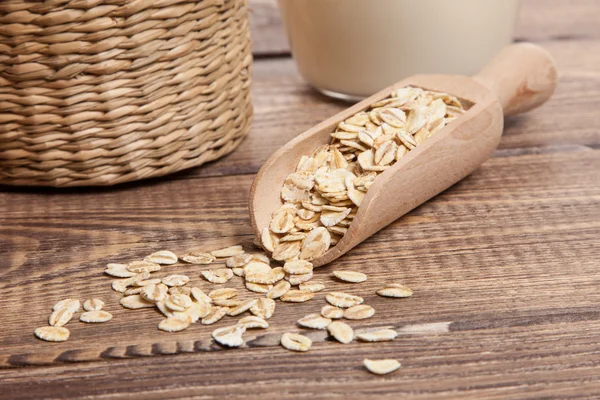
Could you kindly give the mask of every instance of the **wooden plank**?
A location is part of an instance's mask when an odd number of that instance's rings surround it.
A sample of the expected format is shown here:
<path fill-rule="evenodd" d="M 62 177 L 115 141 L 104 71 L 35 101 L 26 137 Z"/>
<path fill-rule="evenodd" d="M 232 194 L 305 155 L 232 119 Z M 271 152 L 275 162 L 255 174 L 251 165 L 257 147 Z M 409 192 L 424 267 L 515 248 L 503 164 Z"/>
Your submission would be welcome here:
<path fill-rule="evenodd" d="M 577 147 L 570 152 L 506 155 L 490 160 L 476 173 L 391 226 L 327 268 L 318 270 L 315 279 L 325 281 L 329 290 L 344 290 L 363 295 L 377 310 L 377 317 L 355 326 L 419 324 L 450 321 L 466 327 L 493 323 L 494 315 L 546 315 L 564 312 L 565 299 L 556 293 L 568 293 L 568 307 L 578 312 L 592 312 L 600 297 L 596 288 L 600 280 L 597 262 L 600 251 L 600 191 L 594 171 L 600 170 L 598 150 Z M 133 260 L 164 247 L 180 253 L 192 247 L 214 248 L 240 242 L 250 249 L 252 240 L 245 202 L 252 176 L 205 178 L 200 186 L 179 180 L 121 190 L 66 194 L 5 193 L 0 196 L 0 207 L 5 210 L 0 232 L 9 255 L 10 265 L 2 270 L 0 308 L 12 311 L 3 315 L 0 365 L 9 366 L 86 360 L 185 351 L 210 351 L 219 349 L 208 341 L 212 327 L 200 326 L 170 336 L 155 329 L 161 317 L 154 310 L 128 311 L 118 306 L 119 295 L 110 289 L 111 279 L 101 274 L 105 263 Z M 93 326 L 71 322 L 72 337 L 67 343 L 49 344 L 38 341 L 31 333 L 35 327 L 45 325 L 51 305 L 67 295 L 84 299 L 94 296 L 104 299 L 116 319 L 104 325 Z M 250 347 L 276 346 L 277 333 L 293 328 L 297 317 L 319 310 L 324 303 L 322 292 L 313 301 L 300 305 L 280 304 L 268 335 L 260 332 Z M 417 295 L 400 303 L 374 296 L 376 287 L 392 279 L 400 279 L 416 289 Z M 360 268 L 370 276 L 369 282 L 356 286 L 336 282 L 328 276 L 334 268 Z M 215 286 L 201 280 L 198 266 L 165 267 L 186 273 L 206 291 Z M 239 279 L 231 284 L 242 289 Z"/>
<path fill-rule="evenodd" d="M 234 322 L 232 318 L 210 327 L 196 325 L 186 331 L 169 335 L 155 329 L 160 317 L 154 310 L 129 311 L 118 307 L 118 296 L 101 273 L 105 262 L 130 260 L 164 247 L 178 252 L 200 245 L 210 248 L 240 242 L 249 248 L 251 240 L 245 205 L 251 175 L 202 179 L 202 186 L 179 180 L 121 190 L 66 194 L 1 194 L 2 237 L 14 237 L 12 254 L 22 254 L 1 272 L 1 309 L 12 311 L 3 315 L 0 362 L 5 367 L 52 363 L 55 367 L 0 370 L 4 397 L 36 398 L 71 394 L 155 398 L 195 396 L 277 396 L 292 398 L 323 393 L 349 393 L 359 398 L 381 393 L 410 394 L 415 398 L 440 397 L 482 398 L 566 397 L 576 386 L 578 398 L 599 394 L 600 359 L 596 341 L 600 326 L 597 259 L 600 255 L 600 188 L 592 171 L 600 170 L 598 151 L 580 147 L 568 152 L 536 154 L 507 154 L 489 161 L 473 175 L 389 227 L 329 267 L 317 270 L 315 279 L 325 282 L 329 290 L 344 290 L 361 295 L 378 311 L 373 319 L 351 323 L 354 327 L 392 326 L 406 332 L 396 342 L 379 345 L 355 343 L 346 347 L 326 340 L 323 332 L 306 331 L 315 341 L 315 349 L 307 355 L 293 354 L 277 347 L 279 333 L 298 330 L 293 321 L 303 315 L 318 311 L 324 303 L 322 292 L 305 305 L 279 304 L 269 330 L 247 333 L 247 349 L 224 351 L 209 340 L 211 329 Z M 104 299 L 115 318 L 107 324 L 93 326 L 70 322 L 72 337 L 67 343 L 41 343 L 30 334 L 36 326 L 44 325 L 52 303 L 68 295 L 83 299 L 94 296 Z M 370 376 L 361 367 L 362 358 L 399 357 L 405 368 L 383 379 Z M 372 294 L 380 284 L 399 279 L 415 289 L 414 297 L 401 300 L 384 299 Z M 366 283 L 354 286 L 334 281 L 329 273 L 335 268 L 360 269 L 370 276 Z M 198 267 L 165 267 L 189 274 L 206 291 L 214 286 L 199 279 Z M 131 370 L 145 385 L 130 383 Z M 239 279 L 226 286 L 242 288 Z M 180 354 L 154 361 L 157 355 Z M 70 363 L 103 359 L 97 363 Z"/>
<path fill-rule="evenodd" d="M 162 357 L 159 364 L 154 357 L 125 360 L 116 359 L 97 363 L 66 364 L 61 366 L 2 371 L 4 395 L 28 399 L 67 397 L 67 393 L 77 394 L 77 398 L 96 396 L 108 399 L 123 398 L 163 399 L 168 398 L 216 398 L 240 399 L 342 398 L 363 399 L 367 398 L 454 399 L 587 399 L 598 398 L 600 383 L 599 357 L 596 339 L 600 331 L 600 321 L 583 321 L 566 323 L 541 315 L 535 323 L 435 334 L 404 335 L 394 342 L 378 344 L 352 344 L 352 350 L 335 343 L 315 343 L 315 351 L 304 354 L 293 354 L 278 347 L 220 352 L 218 362 L 212 353 L 183 354 L 176 357 Z M 403 361 L 402 369 L 383 378 L 367 374 L 361 366 L 362 359 L 384 352 L 388 357 L 397 356 Z M 69 391 L 49 391 L 48 382 L 58 381 Z"/>
<path fill-rule="evenodd" d="M 521 7 L 515 32 L 515 39 L 521 41 L 539 41 L 585 39 L 600 39 L 600 29 L 598 29 L 598 5 L 597 0 L 527 0 L 521 0 Z M 289 53 L 289 45 L 279 12 L 276 0 L 250 0 L 251 18 L 251 29 L 253 40 L 253 51 L 255 55 L 260 56 Z"/>

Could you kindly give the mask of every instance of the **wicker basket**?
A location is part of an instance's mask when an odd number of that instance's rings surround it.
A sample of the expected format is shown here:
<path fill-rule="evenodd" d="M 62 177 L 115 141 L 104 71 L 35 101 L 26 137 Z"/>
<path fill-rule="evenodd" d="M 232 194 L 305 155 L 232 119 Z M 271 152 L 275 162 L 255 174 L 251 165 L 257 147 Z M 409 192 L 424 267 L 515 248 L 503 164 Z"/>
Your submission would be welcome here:
<path fill-rule="evenodd" d="M 249 89 L 251 56 L 247 0 L 0 0 L 0 183 L 14 185 L 60 186 L 109 185 L 167 174 L 214 160 L 232 151 L 248 132 L 252 114 Z"/>

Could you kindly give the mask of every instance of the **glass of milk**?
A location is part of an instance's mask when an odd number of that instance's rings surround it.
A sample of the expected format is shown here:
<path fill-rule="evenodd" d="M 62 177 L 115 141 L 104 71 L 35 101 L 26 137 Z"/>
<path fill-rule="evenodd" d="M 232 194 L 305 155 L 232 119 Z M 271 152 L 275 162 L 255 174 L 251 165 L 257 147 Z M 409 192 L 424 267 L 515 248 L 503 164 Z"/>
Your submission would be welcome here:
<path fill-rule="evenodd" d="M 291 46 L 292 52 L 302 76 L 315 88 L 327 95 L 348 100 L 357 100 L 370 95 L 385 87 L 413 74 L 434 73 L 473 75 L 502 48 L 511 42 L 520 0 L 279 0 L 281 12 Z"/>

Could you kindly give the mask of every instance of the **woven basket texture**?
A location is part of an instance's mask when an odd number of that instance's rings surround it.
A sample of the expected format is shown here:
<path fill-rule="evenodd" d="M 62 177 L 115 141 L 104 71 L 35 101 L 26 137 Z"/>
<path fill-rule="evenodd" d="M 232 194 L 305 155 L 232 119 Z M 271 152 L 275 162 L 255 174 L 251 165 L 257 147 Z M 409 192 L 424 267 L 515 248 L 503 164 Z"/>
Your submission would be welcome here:
<path fill-rule="evenodd" d="M 111 185 L 139 179 L 160 176 L 214 160 L 232 151 L 248 132 L 252 116 L 250 96 L 250 67 L 252 58 L 248 24 L 247 0 L 0 0 L 0 184 L 16 185 L 57 186 Z"/>

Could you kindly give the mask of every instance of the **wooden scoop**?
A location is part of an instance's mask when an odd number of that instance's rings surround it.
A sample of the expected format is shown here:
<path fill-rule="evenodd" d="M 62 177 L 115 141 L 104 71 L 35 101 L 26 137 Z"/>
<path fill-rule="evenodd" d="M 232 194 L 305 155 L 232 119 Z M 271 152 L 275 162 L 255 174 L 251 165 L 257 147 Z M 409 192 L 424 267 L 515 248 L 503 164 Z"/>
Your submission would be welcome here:
<path fill-rule="evenodd" d="M 463 115 L 423 142 L 376 178 L 363 200 L 347 232 L 338 243 L 312 262 L 315 267 L 323 265 L 336 259 L 390 223 L 467 176 L 489 158 L 499 143 L 503 128 L 503 117 L 528 111 L 544 103 L 552 94 L 556 85 L 557 73 L 552 57 L 540 47 L 527 42 L 506 47 L 479 73 L 473 77 L 449 75 L 417 75 L 403 80 L 354 105 L 301 134 L 278 150 L 267 160 L 259 171 L 252 185 L 249 202 L 250 214 L 254 231 L 259 242 L 262 229 L 268 226 L 272 213 L 282 205 L 280 193 L 285 177 L 294 171 L 301 155 L 309 155 L 318 147 L 331 141 L 330 135 L 340 122 L 367 108 L 372 104 L 389 96 L 393 89 L 410 86 L 446 93 L 456 96 L 470 107 Z"/>

